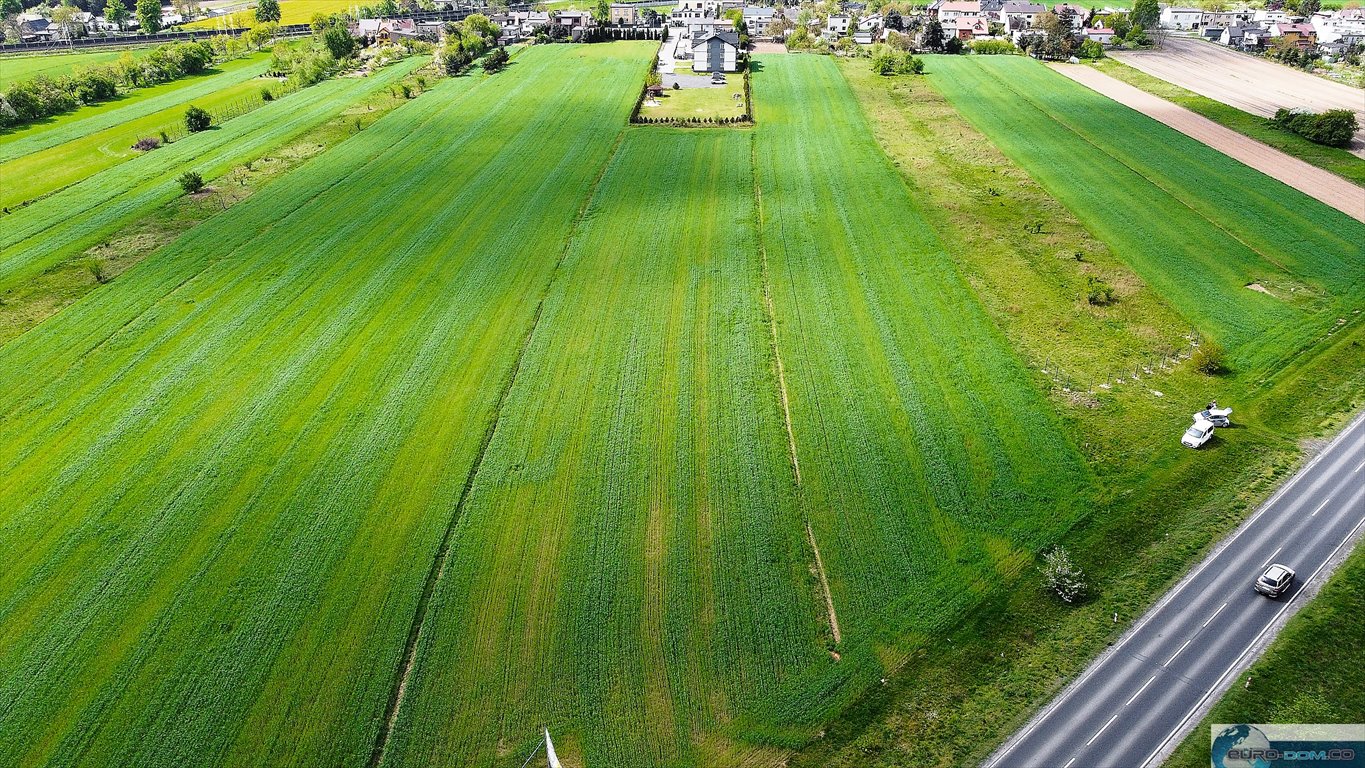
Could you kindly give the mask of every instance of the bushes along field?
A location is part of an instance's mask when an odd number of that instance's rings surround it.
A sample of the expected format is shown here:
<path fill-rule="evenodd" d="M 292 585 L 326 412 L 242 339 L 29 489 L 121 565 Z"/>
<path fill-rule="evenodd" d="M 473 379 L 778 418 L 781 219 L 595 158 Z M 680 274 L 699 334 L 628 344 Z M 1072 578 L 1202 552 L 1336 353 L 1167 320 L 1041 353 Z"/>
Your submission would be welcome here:
<path fill-rule="evenodd" d="M 1228 348 L 1234 367 L 1271 368 L 1328 330 L 1346 307 L 1358 306 L 1365 289 L 1365 225 L 1247 167 L 1206 146 L 1075 83 L 1066 83 L 1039 63 L 1022 57 L 935 58 L 928 62 L 929 80 L 957 109 L 1073 212 L 1202 332 Z M 1247 289 L 1251 283 L 1265 287 L 1271 294 Z"/>

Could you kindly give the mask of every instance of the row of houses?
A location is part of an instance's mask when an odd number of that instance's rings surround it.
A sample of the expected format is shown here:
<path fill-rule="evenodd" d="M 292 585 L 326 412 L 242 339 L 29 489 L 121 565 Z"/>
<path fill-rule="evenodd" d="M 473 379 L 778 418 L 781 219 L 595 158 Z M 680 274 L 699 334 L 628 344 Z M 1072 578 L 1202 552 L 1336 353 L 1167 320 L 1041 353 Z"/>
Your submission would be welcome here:
<path fill-rule="evenodd" d="M 1169 6 L 1162 9 L 1161 26 L 1168 29 L 1199 32 L 1202 37 L 1226 46 L 1249 50 L 1262 49 L 1278 43 L 1304 50 L 1321 48 L 1330 53 L 1339 52 L 1352 45 L 1365 45 L 1365 10 L 1357 8 L 1334 11 L 1320 11 L 1307 18 L 1289 14 L 1282 10 L 1242 9 L 1208 12 L 1195 8 Z"/>

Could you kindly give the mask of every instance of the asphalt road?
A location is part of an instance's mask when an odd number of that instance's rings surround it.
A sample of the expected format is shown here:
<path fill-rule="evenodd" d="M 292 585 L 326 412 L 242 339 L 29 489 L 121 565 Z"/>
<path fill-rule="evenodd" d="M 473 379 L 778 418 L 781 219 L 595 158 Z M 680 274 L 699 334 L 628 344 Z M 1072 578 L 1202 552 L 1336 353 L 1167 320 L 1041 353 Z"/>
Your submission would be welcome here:
<path fill-rule="evenodd" d="M 1135 626 L 983 764 L 987 768 L 1136 768 L 1159 765 L 1264 648 L 1310 585 L 1315 592 L 1329 562 L 1335 562 L 1365 523 L 1365 416 L 1361 416 L 1156 604 Z M 1251 583 L 1271 561 L 1286 564 L 1298 573 L 1294 587 L 1277 600 L 1254 593 Z"/>

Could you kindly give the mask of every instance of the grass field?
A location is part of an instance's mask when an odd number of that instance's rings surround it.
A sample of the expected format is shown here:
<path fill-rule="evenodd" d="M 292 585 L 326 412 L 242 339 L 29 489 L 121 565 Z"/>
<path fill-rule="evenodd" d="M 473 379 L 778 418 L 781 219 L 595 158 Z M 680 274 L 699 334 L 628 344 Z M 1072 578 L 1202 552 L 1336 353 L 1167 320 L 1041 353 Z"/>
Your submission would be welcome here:
<path fill-rule="evenodd" d="M 113 126 L 104 130 L 86 134 L 63 143 L 0 163 L 0 176 L 26 180 L 23 184 L 8 185 L 0 191 L 0 205 L 6 208 L 38 198 L 119 164 L 142 153 L 132 148 L 133 144 L 143 137 L 156 138 L 163 130 L 174 136 L 184 133 L 184 114 L 189 105 L 197 106 L 217 116 L 230 107 L 239 107 L 248 103 L 258 107 L 262 104 L 261 91 L 266 84 L 254 79 L 227 85 L 222 89 Z"/>
<path fill-rule="evenodd" d="M 321 13 L 326 15 L 345 12 L 352 12 L 361 5 L 366 4 L 349 0 L 281 0 L 279 4 L 281 12 L 280 24 L 284 25 L 309 23 L 315 15 Z M 201 19 L 181 27 L 188 30 L 201 29 L 247 28 L 256 24 L 254 10 L 247 10 L 209 19 Z"/>
<path fill-rule="evenodd" d="M 0 57 L 0 91 L 17 81 L 25 80 L 37 75 L 56 77 L 69 74 L 77 68 L 81 67 L 113 63 L 126 51 L 137 57 L 150 53 L 151 48 L 130 47 L 118 49 L 79 53 L 49 53 L 36 55 Z"/>
<path fill-rule="evenodd" d="M 269 54 L 256 54 L 216 65 L 212 70 L 148 88 L 135 90 L 110 101 L 82 107 L 72 112 L 50 118 L 19 128 L 0 132 L 0 163 L 6 163 L 71 141 L 85 138 L 102 131 L 139 120 L 151 114 L 209 96 L 231 86 L 252 80 L 265 72 L 269 62 Z"/>
<path fill-rule="evenodd" d="M 1265 119 L 1167 82 L 1110 58 L 1091 63 L 1098 69 L 1129 84 L 1189 109 L 1222 125 L 1359 184 L 1365 187 L 1365 158 L 1357 157 L 1345 149 L 1317 144 L 1289 131 L 1276 128 Z"/>
<path fill-rule="evenodd" d="M 1065 83 L 1038 62 L 1022 57 L 931 57 L 929 80 L 959 111 L 1077 215 L 1194 326 L 1229 349 L 1235 366 L 1271 368 L 1327 332 L 1344 313 L 1358 307 L 1365 292 L 1365 226 L 1215 151 L 1075 83 Z M 1264 287 L 1269 293 L 1248 289 L 1253 284 Z"/>
<path fill-rule="evenodd" d="M 181 193 L 176 177 L 190 169 L 211 180 L 230 166 L 260 155 L 284 141 L 346 109 L 365 94 L 389 86 L 424 61 L 415 56 L 363 79 L 349 78 L 330 80 L 281 99 L 212 130 L 198 133 L 108 169 L 3 217 L 0 232 L 0 293 L 79 252 Z"/>
<path fill-rule="evenodd" d="M 639 114 L 646 117 L 683 119 L 692 118 L 710 118 L 715 119 L 741 116 L 747 113 L 743 97 L 743 83 L 740 75 L 735 75 L 735 83 L 723 88 L 690 88 L 665 91 L 658 107 L 643 105 Z"/>

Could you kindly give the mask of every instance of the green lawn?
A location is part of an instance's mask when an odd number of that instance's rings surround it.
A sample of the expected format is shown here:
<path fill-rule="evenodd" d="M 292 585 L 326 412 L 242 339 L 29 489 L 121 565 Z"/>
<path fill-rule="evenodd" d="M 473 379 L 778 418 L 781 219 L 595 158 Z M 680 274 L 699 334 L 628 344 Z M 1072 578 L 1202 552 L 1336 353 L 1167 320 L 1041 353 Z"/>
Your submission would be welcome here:
<path fill-rule="evenodd" d="M 1323 588 L 1320 594 L 1291 620 L 1260 660 L 1233 682 L 1232 687 L 1196 727 L 1165 765 L 1171 768 L 1202 768 L 1209 763 L 1210 723 L 1357 723 L 1365 709 L 1365 627 L 1365 549 L 1357 549 Z"/>
<path fill-rule="evenodd" d="M 1219 152 L 1064 78 L 1026 57 L 937 57 L 928 59 L 928 80 L 971 122 L 1073 212 L 1202 333 L 1230 349 L 1234 366 L 1272 368 L 1324 333 L 1365 298 L 1365 225 L 1225 156 Z M 1250 283 L 1265 287 L 1270 294 L 1248 289 Z"/>
<path fill-rule="evenodd" d="M 1289 131 L 1275 128 L 1265 119 L 1177 86 L 1111 59 L 1106 58 L 1091 64 L 1105 73 L 1155 95 L 1185 107 L 1215 122 L 1361 185 L 1365 187 L 1365 158 L 1358 157 L 1343 149 L 1317 144 Z"/>
<path fill-rule="evenodd" d="M 44 75 L 53 78 L 69 74 L 80 67 L 113 63 L 126 52 L 130 53 L 135 57 L 140 57 L 151 51 L 151 47 L 131 47 L 80 53 L 49 53 L 19 56 L 0 56 L 0 91 L 15 82 L 32 78 L 37 75 Z"/>
<path fill-rule="evenodd" d="M 218 64 L 212 69 L 200 74 L 142 89 L 136 89 L 110 101 L 87 106 L 22 127 L 0 132 L 0 164 L 143 118 L 150 114 L 206 97 L 231 86 L 258 78 L 269 66 L 269 54 L 260 53 Z"/>
<path fill-rule="evenodd" d="M 704 119 L 708 118 L 715 119 L 737 117 L 747 113 L 743 96 L 742 75 L 735 74 L 733 83 L 721 88 L 686 88 L 678 90 L 666 90 L 660 100 L 660 105 L 656 107 L 646 105 L 641 108 L 640 114 L 645 117 L 682 119 L 693 118 Z"/>

